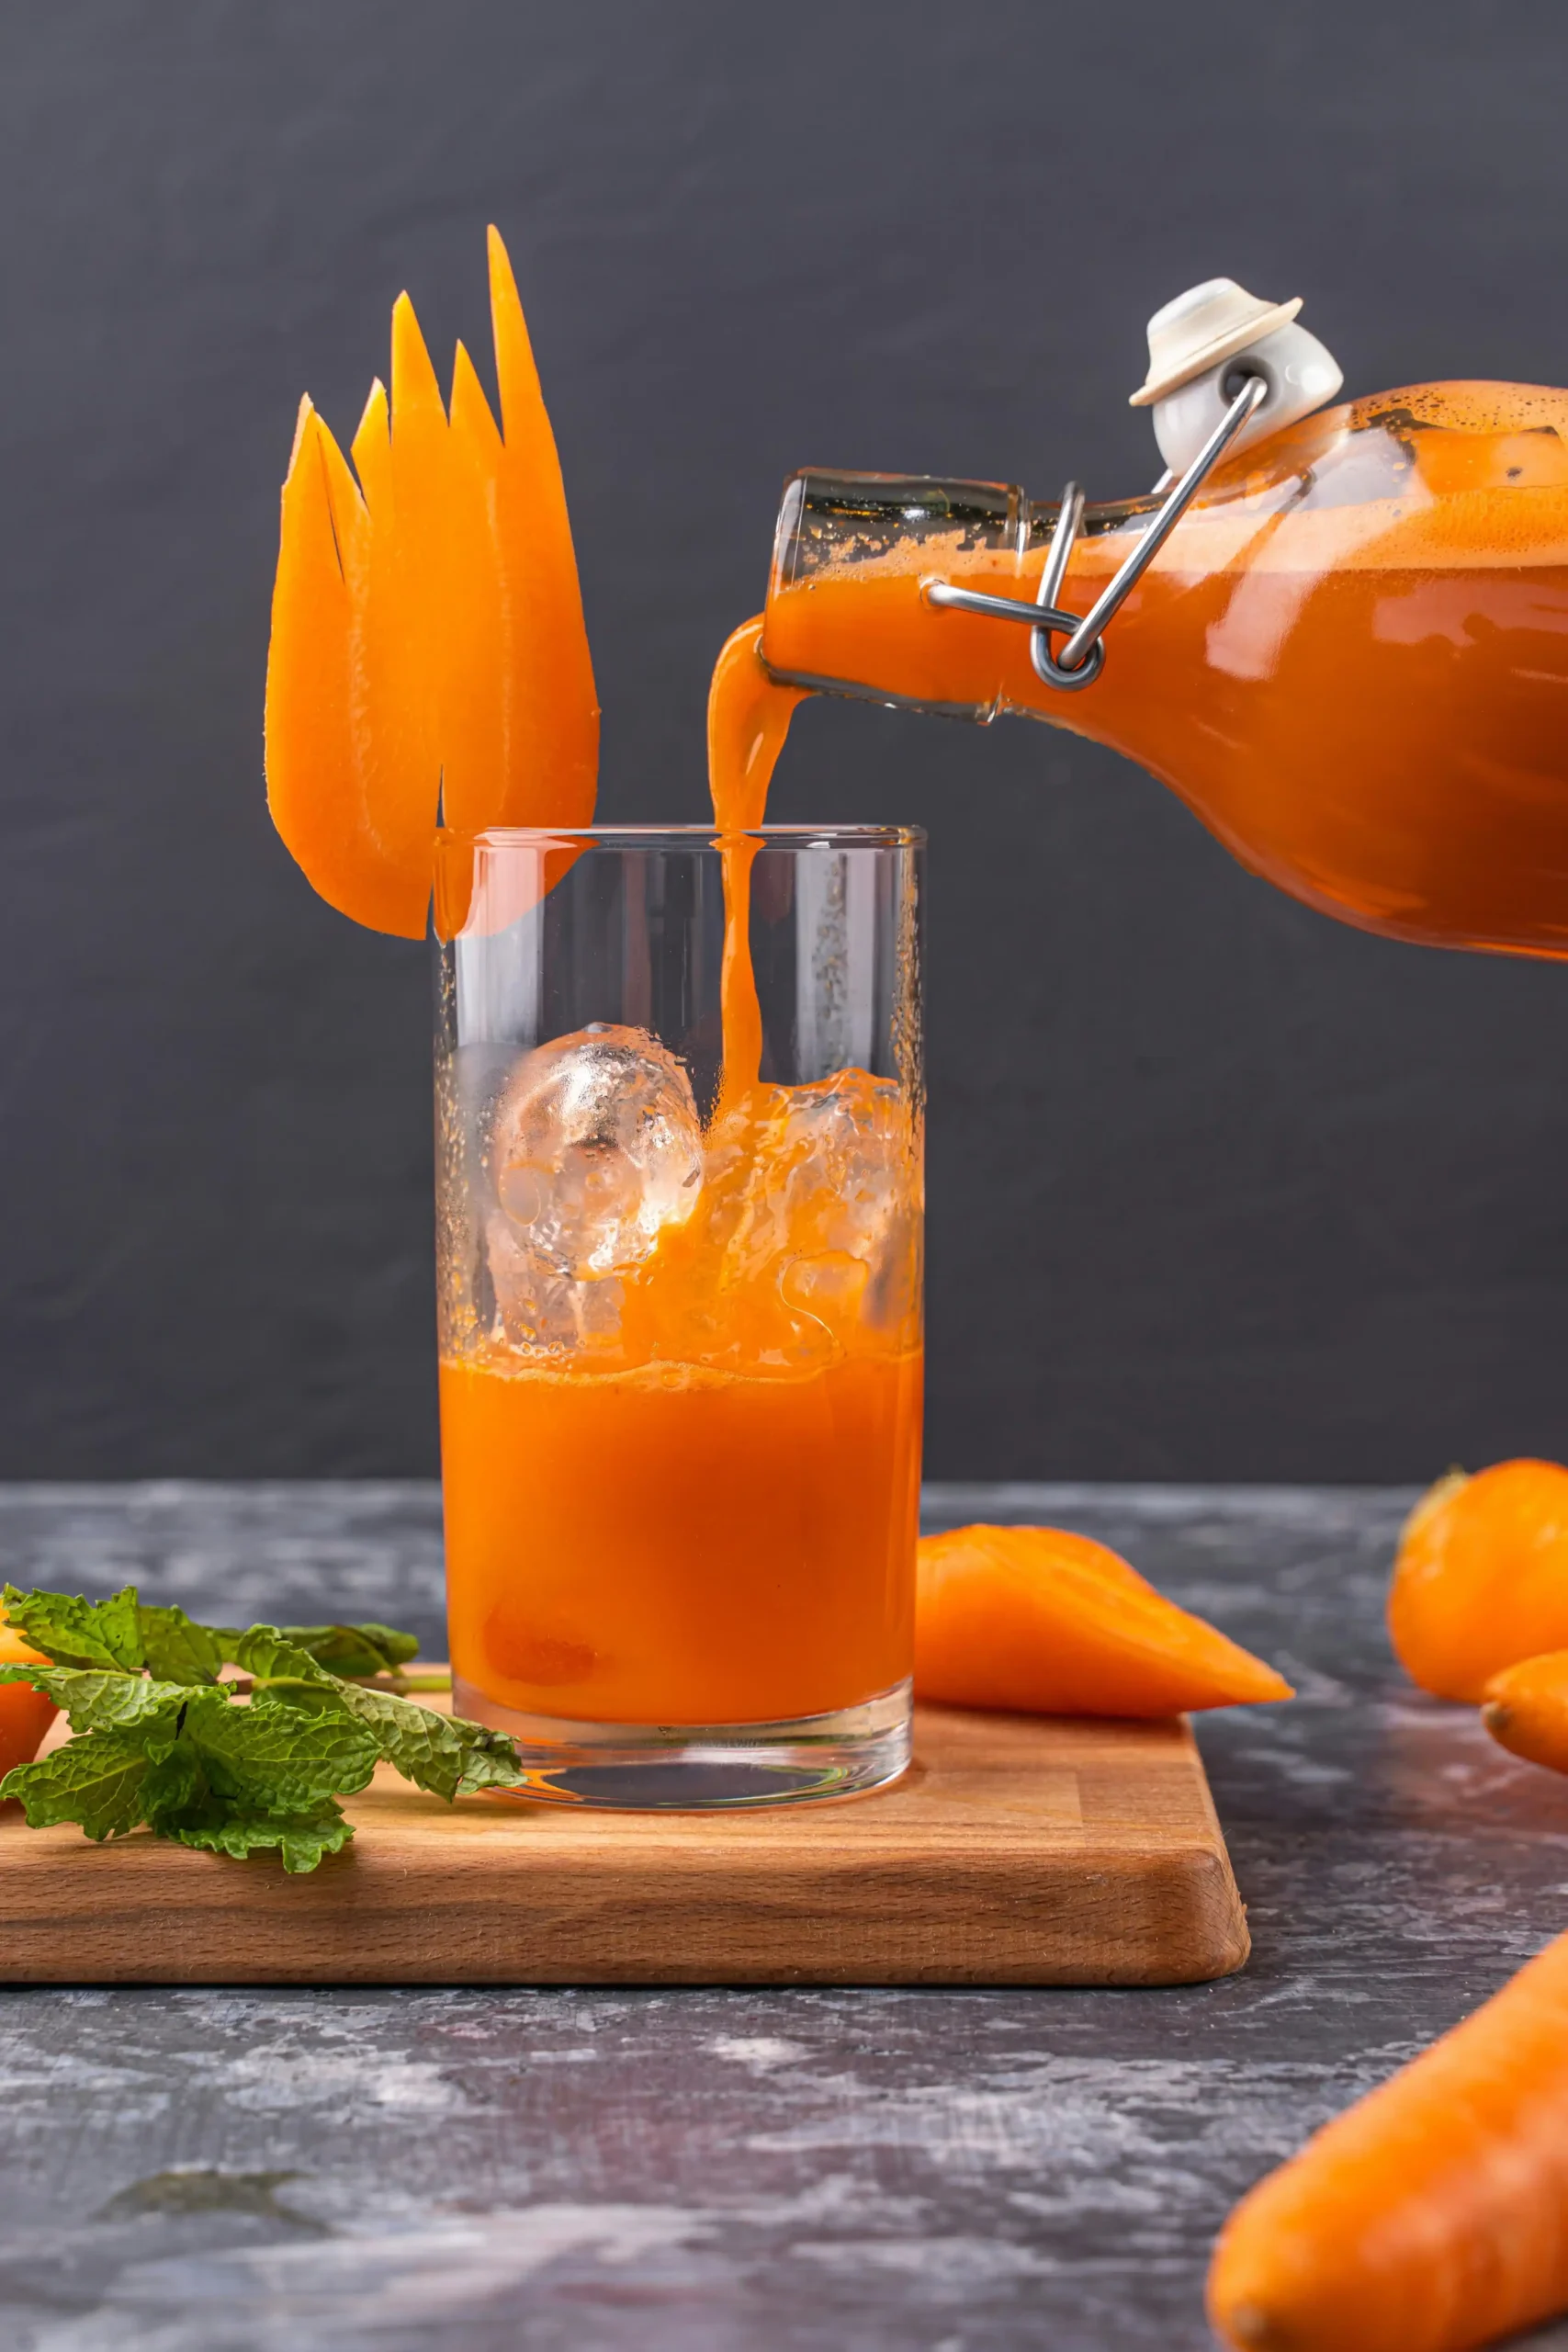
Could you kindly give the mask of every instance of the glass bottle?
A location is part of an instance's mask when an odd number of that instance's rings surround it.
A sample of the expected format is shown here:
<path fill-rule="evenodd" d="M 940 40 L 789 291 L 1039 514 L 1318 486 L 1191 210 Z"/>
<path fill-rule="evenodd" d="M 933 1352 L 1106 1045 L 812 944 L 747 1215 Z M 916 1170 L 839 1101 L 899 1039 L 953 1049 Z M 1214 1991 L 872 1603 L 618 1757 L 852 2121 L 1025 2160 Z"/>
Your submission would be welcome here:
<path fill-rule="evenodd" d="M 933 604 L 927 591 L 938 580 L 1033 603 L 1060 509 L 1009 485 L 803 471 L 785 486 L 761 644 L 767 668 L 785 682 L 986 722 L 1010 709 L 1066 728 L 1122 752 L 1173 789 L 1244 865 L 1335 918 L 1403 940 L 1554 956 L 1568 955 L 1568 390 L 1456 381 L 1393 391 L 1314 414 L 1242 450 L 1217 469 L 1108 628 L 1102 673 L 1083 691 L 1063 694 L 1034 673 L 1029 628 Z M 1085 613 L 1158 505 L 1154 496 L 1087 507 L 1056 608 Z"/>

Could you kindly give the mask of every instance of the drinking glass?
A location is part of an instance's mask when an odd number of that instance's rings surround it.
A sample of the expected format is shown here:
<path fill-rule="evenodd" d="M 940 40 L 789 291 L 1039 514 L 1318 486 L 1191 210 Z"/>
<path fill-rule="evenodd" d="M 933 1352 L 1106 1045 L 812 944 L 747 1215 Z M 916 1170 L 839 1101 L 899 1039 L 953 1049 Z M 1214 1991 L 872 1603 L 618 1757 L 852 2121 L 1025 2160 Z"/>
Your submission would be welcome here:
<path fill-rule="evenodd" d="M 720 841 L 708 827 L 444 832 L 438 852 L 437 1202 L 443 1469 L 455 1705 L 515 1737 L 534 1797 L 633 1808 L 750 1805 L 847 1794 L 893 1780 L 908 1763 L 921 1412 L 922 1089 L 919 984 L 921 834 L 906 829 L 775 827 Z"/>

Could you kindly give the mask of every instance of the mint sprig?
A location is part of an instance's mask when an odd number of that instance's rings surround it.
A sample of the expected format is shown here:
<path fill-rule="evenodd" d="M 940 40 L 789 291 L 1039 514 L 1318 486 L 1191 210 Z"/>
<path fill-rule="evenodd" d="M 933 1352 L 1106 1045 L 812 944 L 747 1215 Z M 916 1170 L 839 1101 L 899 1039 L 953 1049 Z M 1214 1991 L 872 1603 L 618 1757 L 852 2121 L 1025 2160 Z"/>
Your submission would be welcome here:
<path fill-rule="evenodd" d="M 365 1788 L 380 1760 L 446 1801 L 480 1789 L 525 1786 L 514 1745 L 505 1735 L 460 1718 L 442 1717 L 389 1689 L 366 1687 L 370 1679 L 396 1683 L 419 1647 L 415 1637 L 378 1624 L 232 1629 L 202 1625 L 176 1608 L 142 1605 L 133 1587 L 100 1601 L 5 1587 L 4 1616 L 51 1664 L 0 1667 L 0 1683 L 29 1683 L 46 1691 L 66 1714 L 73 1737 L 49 1756 L 14 1769 L 0 1783 L 0 1799 L 19 1799 L 30 1827 L 73 1821 L 97 1841 L 145 1826 L 163 1838 L 241 1859 L 276 1850 L 288 1872 L 310 1871 L 354 1835 L 335 1799 Z M 247 1685 L 219 1679 L 225 1665 L 243 1670 Z"/>
<path fill-rule="evenodd" d="M 417 1636 L 375 1623 L 284 1628 L 285 1637 L 337 1677 L 351 1679 L 399 1674 L 402 1667 L 416 1657 L 419 1645 Z"/>

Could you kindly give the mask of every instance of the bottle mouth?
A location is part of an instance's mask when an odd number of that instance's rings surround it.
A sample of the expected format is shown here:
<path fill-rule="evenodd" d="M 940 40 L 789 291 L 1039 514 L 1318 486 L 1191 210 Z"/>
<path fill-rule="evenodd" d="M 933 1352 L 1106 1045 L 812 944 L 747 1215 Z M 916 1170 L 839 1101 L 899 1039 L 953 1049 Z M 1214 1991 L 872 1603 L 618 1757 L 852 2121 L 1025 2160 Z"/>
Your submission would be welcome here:
<path fill-rule="evenodd" d="M 925 546 L 941 541 L 943 553 L 996 552 L 1020 559 L 1050 544 L 1062 512 L 1062 500 L 1032 500 L 1019 485 L 962 480 L 805 469 L 784 485 L 775 534 L 771 594 L 788 591 L 829 569 L 849 571 L 863 563 L 892 560 L 900 567 L 919 564 Z M 1079 528 L 1085 537 L 1115 532 L 1158 509 L 1159 500 L 1152 492 L 1084 505 Z"/>

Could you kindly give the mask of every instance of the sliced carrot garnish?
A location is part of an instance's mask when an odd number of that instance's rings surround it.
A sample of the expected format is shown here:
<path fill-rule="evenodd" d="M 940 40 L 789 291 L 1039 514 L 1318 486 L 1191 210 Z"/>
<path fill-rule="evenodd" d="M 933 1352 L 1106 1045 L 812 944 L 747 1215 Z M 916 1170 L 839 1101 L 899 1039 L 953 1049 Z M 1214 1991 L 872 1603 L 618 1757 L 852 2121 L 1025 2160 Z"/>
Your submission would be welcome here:
<path fill-rule="evenodd" d="M 1051 1528 L 976 1525 L 923 1539 L 919 1545 L 915 1689 L 921 1697 L 979 1707 L 1070 1714 L 1160 1716 L 1191 1710 L 1290 1698 L 1292 1690 L 1274 1670 L 1207 1623 L 1163 1597 L 1116 1553 L 1087 1537 Z"/>
<path fill-rule="evenodd" d="M 307 398 L 303 402 L 282 501 L 281 545 L 274 595 L 265 718 L 268 805 L 280 835 L 319 894 L 341 911 L 371 927 L 410 937 L 423 936 L 439 773 L 411 755 L 396 720 L 400 684 L 389 652 L 368 509 L 333 436 Z"/>
<path fill-rule="evenodd" d="M 559 461 L 505 246 L 493 226 L 489 233 L 492 331 L 503 427 L 499 433 L 471 361 L 459 345 L 453 376 L 449 528 L 454 605 L 446 639 L 448 669 L 443 701 L 445 823 L 464 831 L 507 825 L 575 827 L 592 821 L 597 782 L 599 711 Z"/>
<path fill-rule="evenodd" d="M 285 492 L 267 690 L 266 749 L 269 803 L 282 837 L 321 895 L 360 922 L 404 936 L 424 933 L 438 819 L 465 832 L 511 825 L 580 827 L 592 821 L 597 777 L 598 713 L 560 468 L 505 249 L 491 230 L 491 315 L 505 435 L 497 428 L 468 354 L 458 345 L 450 422 L 409 297 L 393 309 L 391 399 L 376 384 L 353 446 L 358 485 L 315 410 L 304 402 Z M 462 921 L 468 900 L 456 875 L 443 890 L 445 921 Z"/>

